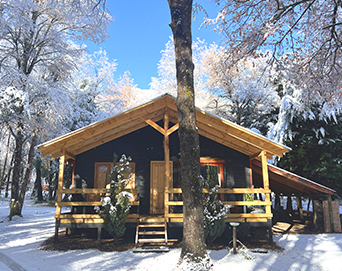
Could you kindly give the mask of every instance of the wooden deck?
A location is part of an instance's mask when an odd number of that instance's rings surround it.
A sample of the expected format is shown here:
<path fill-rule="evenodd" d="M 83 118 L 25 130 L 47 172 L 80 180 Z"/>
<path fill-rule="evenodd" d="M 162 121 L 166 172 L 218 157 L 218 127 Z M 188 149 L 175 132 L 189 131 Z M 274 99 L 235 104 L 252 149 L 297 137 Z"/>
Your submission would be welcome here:
<path fill-rule="evenodd" d="M 130 200 L 131 206 L 135 206 L 136 208 L 135 212 L 128 215 L 127 222 L 130 223 L 136 223 L 138 220 L 142 222 L 167 222 L 183 223 L 183 215 L 182 211 L 183 201 L 176 199 L 181 198 L 182 190 L 181 188 L 173 188 L 165 191 L 164 214 L 153 215 L 151 214 L 139 214 L 139 200 Z M 222 200 L 223 205 L 229 206 L 231 211 L 227 215 L 226 222 L 266 222 L 272 218 L 271 207 L 272 204 L 270 200 L 255 200 L 251 201 L 243 200 L 234 201 Z M 61 225 L 64 224 L 80 224 L 103 223 L 103 220 L 100 215 L 93 212 L 89 213 L 89 207 L 101 206 L 103 201 L 90 201 L 68 202 L 56 201 L 56 213 L 55 217 Z M 225 199 L 229 198 L 228 195 L 233 196 L 240 195 L 240 198 L 245 199 L 244 194 L 264 194 L 263 198 L 267 199 L 266 195 L 272 192 L 268 189 L 253 189 L 235 188 L 233 189 L 223 188 L 218 189 L 218 194 L 221 199 Z M 110 191 L 107 189 L 65 189 L 58 191 L 58 194 L 97 194 L 99 198 Z M 76 207 L 83 208 L 82 213 L 74 213 L 69 211 L 66 213 L 62 213 L 61 210 L 66 207 Z M 133 194 L 135 199 L 138 199 L 139 189 L 128 189 L 127 191 Z M 250 208 L 256 206 L 262 211 L 257 213 L 249 212 Z"/>

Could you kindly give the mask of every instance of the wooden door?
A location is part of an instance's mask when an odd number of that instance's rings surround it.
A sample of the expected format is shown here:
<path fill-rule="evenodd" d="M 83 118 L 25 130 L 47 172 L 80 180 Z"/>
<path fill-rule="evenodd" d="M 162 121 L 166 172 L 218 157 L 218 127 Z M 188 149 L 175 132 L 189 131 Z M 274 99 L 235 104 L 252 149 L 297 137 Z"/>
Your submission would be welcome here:
<path fill-rule="evenodd" d="M 150 194 L 150 213 L 153 214 L 163 214 L 164 212 L 164 202 L 165 180 L 165 162 L 163 161 L 151 161 L 151 170 L 150 187 L 151 185 Z M 170 162 L 171 175 L 172 177 L 172 162 Z"/>

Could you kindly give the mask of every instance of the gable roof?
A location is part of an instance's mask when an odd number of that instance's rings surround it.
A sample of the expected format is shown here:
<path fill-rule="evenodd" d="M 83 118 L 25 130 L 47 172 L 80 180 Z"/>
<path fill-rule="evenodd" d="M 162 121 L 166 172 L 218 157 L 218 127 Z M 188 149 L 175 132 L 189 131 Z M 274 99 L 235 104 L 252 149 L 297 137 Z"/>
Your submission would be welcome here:
<path fill-rule="evenodd" d="M 174 97 L 168 94 L 164 94 L 156 99 L 114 116 L 87 126 L 39 145 L 37 148 L 42 152 L 43 156 L 50 155 L 53 157 L 60 157 L 63 152 L 68 156 L 72 158 L 79 154 L 144 127 L 148 125 L 152 122 L 156 122 L 163 119 L 166 111 L 168 112 L 170 122 L 178 124 L 178 120 L 177 109 Z M 289 151 L 289 148 L 280 144 L 274 142 L 260 135 L 229 121 L 197 108 L 196 109 L 196 119 L 199 134 L 212 140 L 236 150 L 250 156 L 258 155 L 261 151 L 265 150 L 268 159 L 275 155 L 280 157 L 284 153 Z"/>

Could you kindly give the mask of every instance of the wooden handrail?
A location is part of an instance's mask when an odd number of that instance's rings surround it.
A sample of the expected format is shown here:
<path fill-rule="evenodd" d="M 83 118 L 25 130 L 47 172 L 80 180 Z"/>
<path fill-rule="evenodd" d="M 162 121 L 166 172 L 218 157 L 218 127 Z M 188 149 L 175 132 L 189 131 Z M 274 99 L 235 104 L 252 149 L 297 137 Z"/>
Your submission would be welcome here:
<path fill-rule="evenodd" d="M 248 188 L 219 188 L 217 191 L 217 193 L 229 194 L 236 194 L 255 193 L 262 193 L 266 194 L 271 193 L 271 190 L 269 189 L 257 188 L 258 189 Z M 165 193 L 171 193 L 169 194 L 175 193 L 173 194 L 182 193 L 182 189 L 180 188 L 171 188 L 166 190 L 165 189 Z M 209 193 L 207 189 L 203 189 L 204 194 L 205 193 Z"/>
<path fill-rule="evenodd" d="M 61 207 L 72 206 L 100 206 L 102 205 L 102 201 L 90 202 L 83 201 L 81 202 L 57 202 L 56 201 L 55 206 Z"/>
<path fill-rule="evenodd" d="M 96 194 L 109 193 L 110 191 L 110 189 L 104 188 L 78 188 L 74 189 L 58 189 L 57 192 L 56 190 L 57 194 Z M 124 190 L 133 194 L 137 194 L 139 193 L 139 189 L 135 188 L 136 189 L 126 189 Z"/>
<path fill-rule="evenodd" d="M 256 200 L 254 201 L 222 201 L 223 205 L 227 205 L 242 206 L 252 206 L 256 205 L 261 206 L 269 206 L 273 204 L 270 202 Z M 166 200 L 165 205 L 170 206 L 179 206 L 183 205 L 183 201 L 167 201 Z"/>
<path fill-rule="evenodd" d="M 83 189 L 80 188 L 76 189 L 68 189 L 56 190 L 56 193 L 59 194 L 91 194 L 99 194 L 106 193 L 109 191 L 105 188 L 85 188 Z"/>

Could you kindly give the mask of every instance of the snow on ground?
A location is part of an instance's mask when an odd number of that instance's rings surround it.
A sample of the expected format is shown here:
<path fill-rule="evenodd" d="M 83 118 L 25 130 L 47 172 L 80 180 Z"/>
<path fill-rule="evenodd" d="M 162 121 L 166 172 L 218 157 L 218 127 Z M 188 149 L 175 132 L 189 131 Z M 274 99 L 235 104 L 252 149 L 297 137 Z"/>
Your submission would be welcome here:
<path fill-rule="evenodd" d="M 7 218 L 9 211 L 9 201 L 0 197 L 0 271 L 17 270 L 25 270 L 29 271 L 44 270 L 64 271 L 93 270 L 167 270 L 179 270 L 177 263 L 180 253 L 180 249 L 173 249 L 167 253 L 134 253 L 130 250 L 123 252 L 103 252 L 96 250 L 83 250 L 63 252 L 55 251 L 41 251 L 38 246 L 46 239 L 54 234 L 54 218 L 55 208 L 41 205 L 35 205 L 27 200 L 25 205 L 22 218 L 16 217 L 10 223 Z M 275 235 L 274 240 L 286 250 L 281 252 L 255 253 L 250 251 L 246 253 L 231 254 L 227 249 L 216 251 L 208 251 L 214 265 L 212 269 L 216 271 L 225 270 L 233 270 L 254 271 L 268 270 L 281 271 L 290 270 L 313 271 L 342 270 L 342 234 L 322 234 L 318 235 Z"/>

